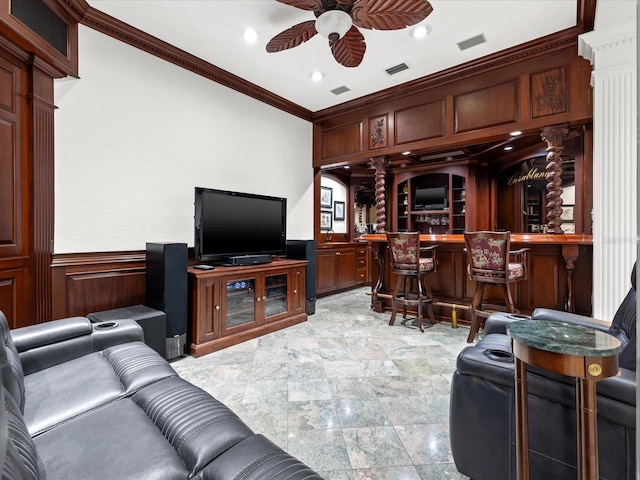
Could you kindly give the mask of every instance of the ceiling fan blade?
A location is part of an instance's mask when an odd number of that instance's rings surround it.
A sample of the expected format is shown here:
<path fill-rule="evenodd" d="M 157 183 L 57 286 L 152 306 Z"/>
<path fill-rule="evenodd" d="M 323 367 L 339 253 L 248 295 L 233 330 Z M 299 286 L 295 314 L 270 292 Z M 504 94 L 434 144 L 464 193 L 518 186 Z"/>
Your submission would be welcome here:
<path fill-rule="evenodd" d="M 330 42 L 332 53 L 337 62 L 346 67 L 357 67 L 361 62 L 364 56 L 366 49 L 365 39 L 361 32 L 353 25 L 348 32 L 339 40 L 335 42 Z"/>
<path fill-rule="evenodd" d="M 278 2 L 298 8 L 304 10 L 311 11 L 320 10 L 322 7 L 322 0 L 277 0 Z"/>
<path fill-rule="evenodd" d="M 281 51 L 295 47 L 310 39 L 317 34 L 315 27 L 315 20 L 300 23 L 280 33 L 271 39 L 266 46 L 267 52 L 271 53 Z"/>
<path fill-rule="evenodd" d="M 365 29 L 386 30 L 393 30 L 402 29 L 408 26 L 415 25 L 427 17 L 434 9 L 427 0 L 360 0 L 355 3 L 351 12 L 354 25 Z"/>

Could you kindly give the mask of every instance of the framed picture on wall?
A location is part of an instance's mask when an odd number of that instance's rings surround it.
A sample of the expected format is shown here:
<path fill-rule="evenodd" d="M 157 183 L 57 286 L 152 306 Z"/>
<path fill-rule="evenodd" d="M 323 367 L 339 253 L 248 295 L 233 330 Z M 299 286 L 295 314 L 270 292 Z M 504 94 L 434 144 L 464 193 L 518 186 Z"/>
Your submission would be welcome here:
<path fill-rule="evenodd" d="M 336 201 L 335 203 L 334 201 L 334 220 L 337 221 L 344 221 L 345 219 L 345 202 L 340 201 Z"/>
<path fill-rule="evenodd" d="M 320 207 L 322 208 L 326 208 L 331 209 L 332 207 L 332 195 L 333 191 L 332 188 L 328 187 L 321 186 L 320 201 Z"/>
<path fill-rule="evenodd" d="M 574 222 L 574 210 L 575 206 L 573 205 L 562 205 L 562 212 L 561 217 L 564 222 Z"/>
<path fill-rule="evenodd" d="M 321 211 L 320 214 L 320 229 L 325 231 L 333 229 L 332 228 L 332 212 L 330 211 Z"/>

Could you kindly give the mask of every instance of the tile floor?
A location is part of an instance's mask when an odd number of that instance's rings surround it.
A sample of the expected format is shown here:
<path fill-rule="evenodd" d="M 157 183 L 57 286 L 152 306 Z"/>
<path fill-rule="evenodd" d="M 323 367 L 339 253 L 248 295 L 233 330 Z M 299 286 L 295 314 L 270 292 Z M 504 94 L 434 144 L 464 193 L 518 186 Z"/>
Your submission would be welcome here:
<path fill-rule="evenodd" d="M 368 479 L 376 480 L 465 479 L 454 467 L 449 445 L 448 422 L 450 382 L 457 354 L 466 346 L 467 328 L 452 329 L 449 324 L 437 324 L 421 333 L 417 328 L 400 325 L 401 316 L 392 327 L 388 326 L 389 314 L 378 314 L 370 310 L 369 288 L 363 288 L 318 299 L 315 313 L 304 323 L 198 358 L 184 357 L 171 363 L 181 376 L 209 392 L 232 409 L 255 431 L 263 434 L 317 471 L 327 480 Z"/>

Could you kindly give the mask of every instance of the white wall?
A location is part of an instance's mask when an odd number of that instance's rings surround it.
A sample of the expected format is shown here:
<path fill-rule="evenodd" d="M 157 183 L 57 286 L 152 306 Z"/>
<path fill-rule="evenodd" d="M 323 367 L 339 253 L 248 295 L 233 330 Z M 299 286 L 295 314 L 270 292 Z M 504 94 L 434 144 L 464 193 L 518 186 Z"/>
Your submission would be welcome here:
<path fill-rule="evenodd" d="M 288 238 L 313 238 L 312 124 L 215 83 L 81 25 L 79 33 L 79 78 L 57 81 L 55 87 L 56 116 L 55 253 L 130 250 L 144 249 L 146 242 L 183 242 L 193 246 L 194 187 L 198 186 L 286 197 L 288 201 Z"/>

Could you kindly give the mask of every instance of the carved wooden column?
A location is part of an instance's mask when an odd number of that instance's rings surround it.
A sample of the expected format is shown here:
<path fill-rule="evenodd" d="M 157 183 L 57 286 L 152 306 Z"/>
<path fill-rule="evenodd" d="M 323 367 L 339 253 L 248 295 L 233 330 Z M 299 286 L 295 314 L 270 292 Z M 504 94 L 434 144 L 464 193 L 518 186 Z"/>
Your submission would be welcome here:
<path fill-rule="evenodd" d="M 561 155 L 564 149 L 563 140 L 568 136 L 569 130 L 563 125 L 542 128 L 541 138 L 547 142 L 546 173 L 545 178 L 547 182 L 546 186 L 547 192 L 546 196 L 547 202 L 546 206 L 547 210 L 547 233 L 563 233 L 562 225 L 562 177 L 562 160 Z"/>
<path fill-rule="evenodd" d="M 379 157 L 371 158 L 370 163 L 375 169 L 375 188 L 376 210 L 376 233 L 384 233 L 386 230 L 386 191 L 385 184 L 386 168 L 389 164 L 389 160 L 384 155 Z"/>

